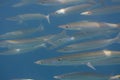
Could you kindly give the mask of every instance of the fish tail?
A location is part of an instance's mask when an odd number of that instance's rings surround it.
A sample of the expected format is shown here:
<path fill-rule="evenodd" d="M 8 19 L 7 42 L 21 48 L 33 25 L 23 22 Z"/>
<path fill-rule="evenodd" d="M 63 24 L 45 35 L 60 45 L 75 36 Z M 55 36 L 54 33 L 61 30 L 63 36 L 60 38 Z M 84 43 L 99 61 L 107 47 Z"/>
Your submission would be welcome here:
<path fill-rule="evenodd" d="M 47 15 L 46 18 L 49 24 L 50 24 L 50 15 Z"/>
<path fill-rule="evenodd" d="M 116 42 L 119 43 L 120 43 L 120 32 L 115 39 Z"/>
<path fill-rule="evenodd" d="M 62 37 L 67 37 L 69 35 L 67 35 L 65 30 L 62 31 L 62 32 L 56 35 L 50 40 L 47 41 L 47 43 L 51 45 L 49 48 L 50 49 L 56 48 L 60 46 L 61 44 L 61 42 L 57 42 L 58 40 L 64 38 Z"/>

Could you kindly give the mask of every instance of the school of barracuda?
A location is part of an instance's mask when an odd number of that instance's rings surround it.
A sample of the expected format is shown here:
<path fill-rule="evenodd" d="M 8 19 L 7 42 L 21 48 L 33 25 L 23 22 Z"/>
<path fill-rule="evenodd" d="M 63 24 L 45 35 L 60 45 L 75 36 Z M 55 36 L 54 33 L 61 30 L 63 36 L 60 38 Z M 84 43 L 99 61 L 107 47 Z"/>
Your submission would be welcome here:
<path fill-rule="evenodd" d="M 30 52 L 38 49 L 45 48 L 49 50 L 55 50 L 60 53 L 65 53 L 65 55 L 61 56 L 53 57 L 48 59 L 44 59 L 36 60 L 36 61 L 32 63 L 37 65 L 54 66 L 71 66 L 86 65 L 90 68 L 94 70 L 98 69 L 97 66 L 115 65 L 119 65 L 120 63 L 120 51 L 110 50 L 106 49 L 113 44 L 120 44 L 120 23 L 116 23 L 100 21 L 95 21 L 88 19 L 90 20 L 85 20 L 67 23 L 58 25 L 57 28 L 62 30 L 58 33 L 45 35 L 32 38 L 25 38 L 37 32 L 39 32 L 40 33 L 46 29 L 44 27 L 41 22 L 39 27 L 31 28 L 22 30 L 18 30 L 5 33 L 0 35 L 0 48 L 4 48 L 6 49 L 2 51 L 1 50 L 0 55 L 16 55 Z M 35 13 L 28 13 L 22 14 L 20 13 L 14 16 L 7 17 L 5 20 L 12 22 L 15 22 L 21 24 L 26 23 L 26 21 L 34 20 L 38 20 L 42 21 L 45 20 L 49 23 L 47 24 L 52 24 L 51 16 L 59 17 L 65 17 L 68 15 L 79 14 L 80 16 L 91 17 L 96 16 L 116 14 L 120 13 L 120 0 L 108 0 L 112 3 L 118 3 L 118 5 L 106 5 L 104 4 L 104 0 L 19 0 L 18 3 L 12 5 L 12 8 L 24 7 L 32 5 L 39 5 L 51 7 L 52 6 L 56 6 L 54 7 L 60 6 L 64 6 L 52 12 L 47 14 Z M 112 75 L 101 74 L 93 72 L 94 73 L 88 72 L 73 72 L 65 74 L 54 76 L 55 79 L 64 80 L 120 80 L 120 76 L 119 73 L 115 75 L 110 76 Z M 13 79 L 10 80 L 36 80 L 34 79 L 20 78 L 17 78 Z M 116 35 L 113 37 L 109 37 L 114 34 Z"/>

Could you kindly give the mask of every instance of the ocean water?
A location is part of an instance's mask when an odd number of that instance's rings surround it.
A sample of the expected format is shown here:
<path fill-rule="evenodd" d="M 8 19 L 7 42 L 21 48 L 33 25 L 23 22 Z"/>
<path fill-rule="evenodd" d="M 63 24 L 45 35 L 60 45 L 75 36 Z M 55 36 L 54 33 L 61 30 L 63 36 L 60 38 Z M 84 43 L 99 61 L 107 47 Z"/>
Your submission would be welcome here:
<path fill-rule="evenodd" d="M 97 72 L 103 74 L 108 74 L 112 75 L 116 74 L 120 74 L 120 65 L 102 66 L 95 67 L 97 68 L 97 70 L 93 70 L 86 66 L 87 65 L 73 66 L 50 66 L 38 65 L 34 63 L 34 62 L 38 60 L 43 59 L 49 58 L 66 54 L 69 54 L 67 53 L 60 53 L 53 49 L 52 50 L 44 48 L 39 48 L 41 49 L 34 50 L 27 53 L 16 55 L 0 55 L 0 80 L 11 80 L 17 78 L 31 78 L 35 80 L 55 80 L 53 77 L 53 76 L 65 73 L 74 72 Z M 3 1 L 5 0 L 0 0 L 0 34 L 3 34 L 12 31 L 16 31 L 16 30 L 32 28 L 37 27 L 41 25 L 43 25 L 44 29 L 42 32 L 37 32 L 36 34 L 28 36 L 30 37 L 41 36 L 51 34 L 61 33 L 62 29 L 58 28 L 59 25 L 72 22 L 84 20 L 95 21 L 101 21 L 115 23 L 119 23 L 120 21 L 120 13 L 116 13 L 112 14 L 95 16 L 81 16 L 78 14 L 74 14 L 63 16 L 50 16 L 50 19 L 51 23 L 49 24 L 46 19 L 41 21 L 37 20 L 31 21 L 26 21 L 22 23 L 21 24 L 15 21 L 9 21 L 5 19 L 19 14 L 32 13 L 39 13 L 47 15 L 61 8 L 65 7 L 65 5 L 59 6 L 55 7 L 57 6 L 39 5 L 35 5 L 35 4 L 18 7 L 15 8 L 10 6 L 20 1 L 18 0 L 11 0 Z M 114 44 L 109 46 L 105 48 L 107 49 L 118 50 L 119 52 L 120 48 L 120 44 Z M 106 3 L 100 3 L 105 7 L 108 5 L 117 5 L 120 3 L 112 3 L 108 0 L 104 2 Z M 1 47 L 1 49 L 0 52 L 2 49 Z"/>

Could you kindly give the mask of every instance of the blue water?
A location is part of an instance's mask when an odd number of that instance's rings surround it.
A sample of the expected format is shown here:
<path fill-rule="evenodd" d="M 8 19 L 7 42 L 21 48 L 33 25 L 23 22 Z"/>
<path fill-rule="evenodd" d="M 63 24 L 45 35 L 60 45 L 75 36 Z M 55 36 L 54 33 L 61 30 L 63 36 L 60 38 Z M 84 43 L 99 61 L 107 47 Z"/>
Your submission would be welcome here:
<path fill-rule="evenodd" d="M 18 55 L 14 55 L 6 56 L 0 55 L 0 80 L 10 80 L 16 78 L 32 78 L 36 80 L 56 80 L 52 77 L 55 75 L 66 73 L 79 71 L 96 72 L 109 74 L 111 75 L 116 74 L 120 74 L 120 65 L 116 65 L 108 66 L 97 67 L 97 70 L 95 71 L 91 69 L 84 65 L 82 66 L 45 66 L 34 64 L 34 62 L 40 59 L 43 59 L 61 55 L 63 55 L 64 54 L 54 51 L 56 50 L 52 50 L 41 48 L 36 50 L 35 50 L 28 53 Z M 41 35 L 46 35 L 52 33 L 58 33 L 62 31 L 63 30 L 57 27 L 58 25 L 70 22 L 83 20 L 100 21 L 110 22 L 115 23 L 119 23 L 120 19 L 120 17 L 119 13 L 110 15 L 95 16 L 89 17 L 77 15 L 75 17 L 74 15 L 64 16 L 57 17 L 53 16 L 50 17 L 51 21 L 51 24 L 50 24 L 45 20 L 43 20 L 43 22 L 38 21 L 30 22 L 26 22 L 22 24 L 12 21 L 8 21 L 4 19 L 6 18 L 20 14 L 29 13 L 36 13 L 47 14 L 52 12 L 62 7 L 62 6 L 57 7 L 51 6 L 52 7 L 37 5 L 30 5 L 16 8 L 12 8 L 11 5 L 15 4 L 18 0 L 9 0 L 7 1 L 2 1 L 2 3 L 0 3 L 0 34 L 3 34 L 10 31 L 13 31 L 21 29 L 25 29 L 34 27 L 38 27 L 40 24 L 44 25 L 44 31 L 37 34 L 35 36 L 38 35 L 43 36 Z M 112 45 L 107 48 L 118 50 L 120 50 L 120 45 L 118 44 L 114 44 Z M 105 4 L 104 6 L 106 6 Z M 35 35 L 31 35 L 33 36 Z"/>

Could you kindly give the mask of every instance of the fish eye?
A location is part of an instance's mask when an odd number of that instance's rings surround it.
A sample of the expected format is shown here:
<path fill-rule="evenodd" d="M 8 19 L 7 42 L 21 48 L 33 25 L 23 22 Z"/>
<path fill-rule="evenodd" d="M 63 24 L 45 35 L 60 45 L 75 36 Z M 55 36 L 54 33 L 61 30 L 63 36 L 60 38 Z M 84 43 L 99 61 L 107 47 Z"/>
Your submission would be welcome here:
<path fill-rule="evenodd" d="M 63 58 L 58 58 L 58 61 L 61 61 L 62 59 Z"/>
<path fill-rule="evenodd" d="M 58 14 L 56 11 L 55 14 Z"/>
<path fill-rule="evenodd" d="M 67 28 L 69 28 L 69 25 L 64 26 Z"/>

